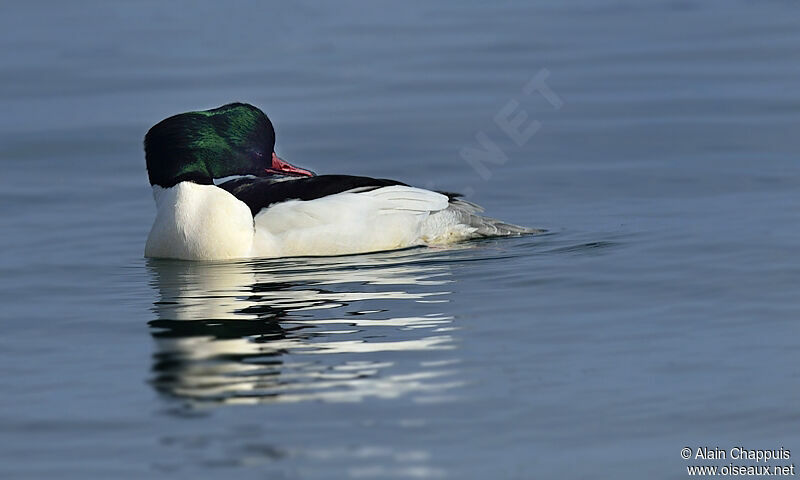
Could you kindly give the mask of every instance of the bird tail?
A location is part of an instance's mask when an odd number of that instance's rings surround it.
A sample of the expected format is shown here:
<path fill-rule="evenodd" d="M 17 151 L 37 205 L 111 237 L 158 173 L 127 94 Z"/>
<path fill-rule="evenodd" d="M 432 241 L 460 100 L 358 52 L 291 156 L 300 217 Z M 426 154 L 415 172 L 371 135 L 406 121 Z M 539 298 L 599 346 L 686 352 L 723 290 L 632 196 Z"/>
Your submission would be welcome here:
<path fill-rule="evenodd" d="M 454 214 L 460 223 L 472 229 L 474 229 L 471 236 L 476 237 L 511 236 L 517 236 L 521 235 L 542 233 L 546 231 L 544 230 L 521 226 L 508 223 L 489 217 L 481 215 L 483 208 L 471 202 L 458 198 L 451 198 L 447 210 Z"/>

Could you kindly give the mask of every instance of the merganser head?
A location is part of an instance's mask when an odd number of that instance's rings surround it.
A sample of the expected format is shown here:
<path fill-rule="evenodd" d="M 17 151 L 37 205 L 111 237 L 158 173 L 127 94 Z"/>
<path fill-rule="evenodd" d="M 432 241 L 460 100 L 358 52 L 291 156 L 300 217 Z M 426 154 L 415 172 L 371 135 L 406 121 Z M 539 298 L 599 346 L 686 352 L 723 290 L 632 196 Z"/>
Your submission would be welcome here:
<path fill-rule="evenodd" d="M 242 103 L 233 103 L 209 110 L 183 113 L 162 120 L 147 132 L 144 142 L 147 168 L 151 185 L 157 185 L 168 188 L 182 181 L 190 181 L 203 184 L 213 184 L 213 179 L 236 175 L 248 175 L 265 176 L 277 174 L 301 176 L 313 176 L 314 172 L 296 167 L 282 160 L 274 153 L 275 131 L 269 118 L 259 109 L 251 105 Z"/>

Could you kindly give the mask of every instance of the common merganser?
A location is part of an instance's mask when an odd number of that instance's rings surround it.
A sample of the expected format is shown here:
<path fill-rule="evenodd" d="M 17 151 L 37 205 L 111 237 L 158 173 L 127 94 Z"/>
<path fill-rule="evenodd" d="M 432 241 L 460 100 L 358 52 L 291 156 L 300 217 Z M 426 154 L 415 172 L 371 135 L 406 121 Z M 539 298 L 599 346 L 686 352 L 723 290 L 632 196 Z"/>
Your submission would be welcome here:
<path fill-rule="evenodd" d="M 245 103 L 233 103 L 209 110 L 182 113 L 163 120 L 148 130 L 144 141 L 147 169 L 157 208 L 157 214 L 145 247 L 145 257 L 205 260 L 352 254 L 428 245 L 440 245 L 471 238 L 535 233 L 539 231 L 514 225 L 479 215 L 482 209 L 455 194 L 416 188 L 394 180 L 345 175 L 318 175 L 283 161 L 274 153 L 275 133 L 271 121 L 260 109 Z M 240 177 L 217 184 L 213 180 L 232 176 Z"/>

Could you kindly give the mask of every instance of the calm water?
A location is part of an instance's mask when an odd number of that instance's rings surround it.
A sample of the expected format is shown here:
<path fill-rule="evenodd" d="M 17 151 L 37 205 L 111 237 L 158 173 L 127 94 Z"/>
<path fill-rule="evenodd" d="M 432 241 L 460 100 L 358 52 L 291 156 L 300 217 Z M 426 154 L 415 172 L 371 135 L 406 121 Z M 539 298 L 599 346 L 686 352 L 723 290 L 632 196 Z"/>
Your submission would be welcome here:
<path fill-rule="evenodd" d="M 2 335 L 0 349 L 0 478 L 134 478 L 687 478 L 681 447 L 800 448 L 799 372 L 800 188 L 800 19 L 793 1 L 588 1 L 574 2 L 451 2 L 432 7 L 340 1 L 335 5 L 241 2 L 222 7 L 215 2 L 55 3 L 4 2 L 0 7 L 0 186 Z M 350 173 L 395 178 L 424 187 L 461 191 L 503 220 L 549 229 L 547 235 L 369 255 L 221 263 L 146 261 L 141 253 L 154 213 L 140 142 L 148 127 L 168 115 L 237 100 L 264 107 L 277 126 L 279 155 L 321 173 Z M 487 138 L 508 161 L 475 169 L 459 153 L 478 144 Z M 533 136 L 512 138 L 495 122 L 523 112 L 540 125 Z M 530 89 L 537 77 L 550 89 Z"/>

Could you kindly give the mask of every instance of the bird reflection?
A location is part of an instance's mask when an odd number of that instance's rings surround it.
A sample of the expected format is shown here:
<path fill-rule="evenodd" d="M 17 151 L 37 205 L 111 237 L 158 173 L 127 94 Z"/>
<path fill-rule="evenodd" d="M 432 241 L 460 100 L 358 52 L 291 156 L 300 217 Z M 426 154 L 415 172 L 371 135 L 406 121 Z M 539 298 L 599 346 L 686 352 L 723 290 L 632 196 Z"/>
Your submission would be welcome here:
<path fill-rule="evenodd" d="M 159 393 L 192 405 L 302 401 L 307 400 L 358 401 L 368 397 L 395 397 L 408 394 L 432 399 L 457 386 L 453 318 L 442 311 L 448 306 L 449 264 L 455 251 L 414 250 L 348 257 L 306 258 L 216 263 L 151 260 L 147 264 L 160 298 L 153 306 L 157 318 L 149 322 L 155 343 L 152 384 Z"/>

